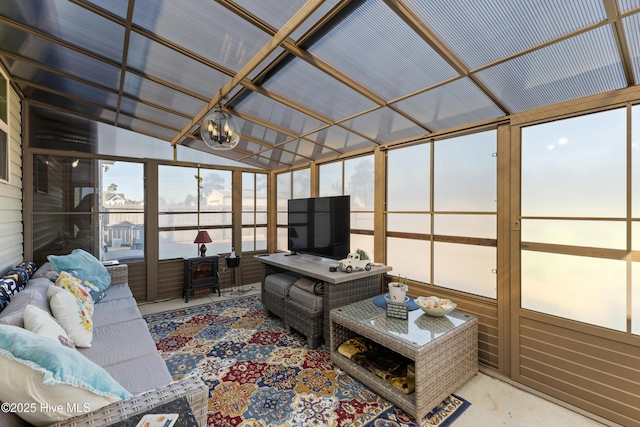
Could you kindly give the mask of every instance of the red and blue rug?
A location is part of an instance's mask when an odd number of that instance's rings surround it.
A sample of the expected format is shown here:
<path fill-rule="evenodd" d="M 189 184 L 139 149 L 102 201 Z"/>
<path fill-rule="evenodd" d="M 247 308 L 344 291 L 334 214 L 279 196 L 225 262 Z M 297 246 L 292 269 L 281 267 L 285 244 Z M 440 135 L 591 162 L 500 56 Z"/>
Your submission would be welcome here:
<path fill-rule="evenodd" d="M 258 295 L 238 298 L 144 316 L 157 347 L 175 380 L 196 372 L 210 388 L 208 411 L 208 426 L 240 426 L 263 427 L 288 426 L 365 426 L 412 427 L 418 425 L 414 419 L 330 363 L 330 355 L 326 348 L 310 349 L 304 336 L 287 334 L 280 319 L 266 317 Z M 451 395 L 428 415 L 423 425 L 445 427 L 451 424 L 470 404 L 459 396 Z"/>

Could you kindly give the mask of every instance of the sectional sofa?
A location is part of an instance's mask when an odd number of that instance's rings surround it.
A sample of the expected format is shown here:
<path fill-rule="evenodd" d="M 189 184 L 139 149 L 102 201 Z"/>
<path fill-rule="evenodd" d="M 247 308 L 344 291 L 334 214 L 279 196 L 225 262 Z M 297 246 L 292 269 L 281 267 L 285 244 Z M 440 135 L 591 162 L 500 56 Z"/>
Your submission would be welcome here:
<path fill-rule="evenodd" d="M 13 295 L 10 302 L 0 313 L 0 375 L 1 426 L 49 425 L 64 426 L 85 426 L 108 425 L 125 419 L 177 398 L 185 396 L 200 426 L 205 426 L 208 395 L 208 389 L 199 378 L 189 377 L 174 381 L 156 347 L 129 287 L 127 265 L 118 265 L 106 268 L 111 281 L 96 299 L 92 309 L 92 328 L 90 342 L 74 348 L 61 345 L 66 338 L 59 335 L 60 343 L 27 330 L 39 319 L 46 323 L 46 315 L 57 318 L 67 316 L 73 309 L 60 310 L 55 294 L 60 294 L 61 277 L 68 273 L 57 271 L 50 261 L 31 274 L 24 288 Z M 66 289 L 60 296 L 67 298 L 73 293 Z M 58 401 L 65 405 L 50 408 Z M 84 336 L 78 336 L 77 341 L 82 343 Z M 73 271 L 74 277 L 80 277 L 77 271 Z M 48 351 L 54 356 L 46 357 Z"/>

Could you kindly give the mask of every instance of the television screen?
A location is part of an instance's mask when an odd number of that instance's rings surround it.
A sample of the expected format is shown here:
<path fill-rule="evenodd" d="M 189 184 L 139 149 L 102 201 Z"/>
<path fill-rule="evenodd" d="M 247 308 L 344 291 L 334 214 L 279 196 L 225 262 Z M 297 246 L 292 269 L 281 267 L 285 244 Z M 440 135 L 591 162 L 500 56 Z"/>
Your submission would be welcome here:
<path fill-rule="evenodd" d="M 350 248 L 350 196 L 335 196 L 331 197 L 325 197 L 298 199 L 288 199 L 288 250 L 294 253 L 306 253 L 334 259 L 343 259 L 348 255 Z"/>

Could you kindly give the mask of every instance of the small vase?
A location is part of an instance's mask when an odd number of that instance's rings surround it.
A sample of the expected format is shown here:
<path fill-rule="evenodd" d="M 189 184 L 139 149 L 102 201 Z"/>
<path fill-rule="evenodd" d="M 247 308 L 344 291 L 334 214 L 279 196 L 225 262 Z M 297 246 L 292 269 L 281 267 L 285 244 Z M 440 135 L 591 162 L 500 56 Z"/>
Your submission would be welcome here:
<path fill-rule="evenodd" d="M 389 292 L 389 301 L 397 303 L 402 303 L 405 301 L 406 293 L 408 290 L 408 286 L 399 282 L 391 282 L 388 284 Z"/>

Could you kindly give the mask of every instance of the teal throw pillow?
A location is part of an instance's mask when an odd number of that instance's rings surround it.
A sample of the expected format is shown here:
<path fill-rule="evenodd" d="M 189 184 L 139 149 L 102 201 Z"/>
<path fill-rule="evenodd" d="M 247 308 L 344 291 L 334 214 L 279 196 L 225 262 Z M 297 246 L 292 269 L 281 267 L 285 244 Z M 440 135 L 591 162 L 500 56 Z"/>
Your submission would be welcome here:
<path fill-rule="evenodd" d="M 43 375 L 43 385 L 50 387 L 59 384 L 65 384 L 87 390 L 99 395 L 125 400 L 131 398 L 131 394 L 109 375 L 106 370 L 93 362 L 76 350 L 62 345 L 55 341 L 19 327 L 7 325 L 0 325 L 0 356 L 10 360 L 18 361 Z"/>
<path fill-rule="evenodd" d="M 76 271 L 78 275 L 87 280 L 103 291 L 107 289 L 111 282 L 111 277 L 102 263 L 91 254 L 81 249 L 75 249 L 71 254 L 62 256 L 50 255 L 47 258 L 57 272 L 68 271 Z"/>

